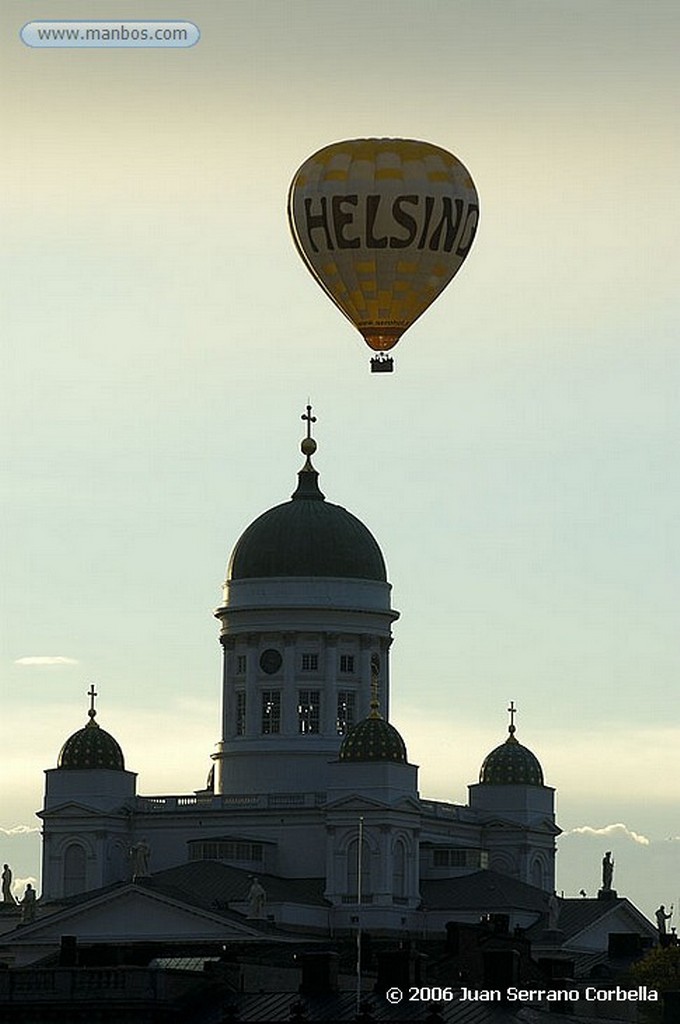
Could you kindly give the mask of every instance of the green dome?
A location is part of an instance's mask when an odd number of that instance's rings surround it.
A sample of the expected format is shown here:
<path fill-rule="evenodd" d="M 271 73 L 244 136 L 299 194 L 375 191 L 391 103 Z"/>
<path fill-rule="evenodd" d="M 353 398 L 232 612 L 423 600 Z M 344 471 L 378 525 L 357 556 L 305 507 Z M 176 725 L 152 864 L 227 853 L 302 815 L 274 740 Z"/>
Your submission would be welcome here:
<path fill-rule="evenodd" d="M 407 763 L 407 753 L 404 741 L 396 728 L 373 712 L 369 717 L 359 722 L 347 733 L 340 747 L 339 759 L 344 762 L 382 762 Z"/>
<path fill-rule="evenodd" d="M 386 582 L 386 567 L 378 544 L 368 529 L 346 509 L 326 501 L 318 486 L 318 474 L 307 459 L 307 465 L 298 473 L 299 483 L 292 499 L 263 513 L 244 532 L 234 547 L 227 572 L 227 580 L 279 577 L 333 577 L 363 579 Z"/>
<path fill-rule="evenodd" d="M 99 769 L 124 770 L 124 759 L 122 750 L 117 741 L 94 721 L 94 713 L 86 726 L 75 733 L 65 742 L 60 752 L 57 765 L 58 769 Z"/>
<path fill-rule="evenodd" d="M 503 785 L 521 785 L 544 786 L 543 772 L 540 763 L 536 757 L 530 750 L 519 743 L 514 736 L 515 727 L 510 725 L 510 734 L 505 742 L 496 748 L 487 756 L 482 765 L 479 778 L 480 784 Z"/>

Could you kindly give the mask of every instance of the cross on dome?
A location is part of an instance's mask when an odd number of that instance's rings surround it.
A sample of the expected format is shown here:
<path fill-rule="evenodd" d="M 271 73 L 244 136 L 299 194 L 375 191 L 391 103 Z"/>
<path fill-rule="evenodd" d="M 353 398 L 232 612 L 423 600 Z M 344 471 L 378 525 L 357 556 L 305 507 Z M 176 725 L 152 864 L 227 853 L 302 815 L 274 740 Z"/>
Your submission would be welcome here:
<path fill-rule="evenodd" d="M 307 422 L 307 438 L 311 440 L 311 425 L 316 422 L 316 417 L 311 415 L 312 407 L 309 403 L 306 407 L 306 414 L 302 414 L 301 419 Z"/>
<path fill-rule="evenodd" d="M 317 451 L 317 444 L 311 434 L 312 424 L 316 422 L 316 417 L 312 415 L 312 406 L 308 403 L 306 407 L 306 413 L 301 415 L 301 419 L 307 423 L 307 431 L 306 436 L 301 443 L 301 451 L 306 457 L 306 463 L 304 469 L 307 471 L 314 470 L 309 457 Z"/>
<path fill-rule="evenodd" d="M 96 715 L 95 703 L 95 699 L 98 695 L 95 689 L 94 683 L 91 683 L 90 689 L 88 691 L 88 695 L 90 698 L 90 708 L 88 712 L 88 715 L 92 721 Z"/>
<path fill-rule="evenodd" d="M 510 715 L 510 720 L 509 731 L 512 736 L 515 733 L 516 729 L 514 722 L 514 718 L 517 710 L 512 699 L 509 706 L 507 709 Z"/>

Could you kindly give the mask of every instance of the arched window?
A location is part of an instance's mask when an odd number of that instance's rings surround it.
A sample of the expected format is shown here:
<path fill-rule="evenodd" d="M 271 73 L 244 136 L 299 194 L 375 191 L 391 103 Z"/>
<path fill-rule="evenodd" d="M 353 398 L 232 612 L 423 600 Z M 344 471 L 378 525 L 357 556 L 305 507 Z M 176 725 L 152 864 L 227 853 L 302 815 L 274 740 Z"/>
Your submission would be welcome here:
<path fill-rule="evenodd" d="M 347 894 L 357 900 L 359 892 L 359 883 L 358 838 L 351 841 L 347 849 Z M 370 850 L 364 838 L 362 846 L 361 879 L 361 900 L 372 893 L 370 864 L 371 864 Z"/>
<path fill-rule="evenodd" d="M 111 841 L 109 845 L 109 869 L 107 881 L 115 882 L 128 881 L 130 873 L 130 867 L 128 849 L 127 845 L 120 840 L 116 839 Z"/>
<path fill-rule="evenodd" d="M 63 888 L 64 896 L 70 896 L 86 891 L 86 854 L 83 846 L 77 843 L 71 843 L 65 848 L 63 863 Z"/>
<path fill-rule="evenodd" d="M 403 898 L 407 896 L 406 885 L 406 866 L 407 862 L 405 842 L 400 839 L 395 842 L 393 857 L 393 881 L 392 892 L 393 898 Z"/>
<path fill-rule="evenodd" d="M 519 874 L 515 858 L 508 852 L 491 851 L 490 861 L 492 870 L 513 877 L 518 877 Z"/>
<path fill-rule="evenodd" d="M 540 859 L 536 858 L 532 864 L 531 879 L 531 884 L 539 888 L 544 888 L 544 873 L 543 866 Z"/>

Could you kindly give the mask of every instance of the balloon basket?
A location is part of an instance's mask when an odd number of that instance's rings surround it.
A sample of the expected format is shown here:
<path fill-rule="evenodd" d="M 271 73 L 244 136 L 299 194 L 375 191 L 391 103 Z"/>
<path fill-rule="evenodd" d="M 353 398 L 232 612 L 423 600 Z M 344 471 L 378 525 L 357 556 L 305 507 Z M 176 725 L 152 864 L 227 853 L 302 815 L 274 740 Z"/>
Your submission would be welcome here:
<path fill-rule="evenodd" d="M 393 368 L 394 362 L 393 358 L 384 354 L 373 357 L 370 361 L 372 373 L 389 373 L 393 372 Z"/>

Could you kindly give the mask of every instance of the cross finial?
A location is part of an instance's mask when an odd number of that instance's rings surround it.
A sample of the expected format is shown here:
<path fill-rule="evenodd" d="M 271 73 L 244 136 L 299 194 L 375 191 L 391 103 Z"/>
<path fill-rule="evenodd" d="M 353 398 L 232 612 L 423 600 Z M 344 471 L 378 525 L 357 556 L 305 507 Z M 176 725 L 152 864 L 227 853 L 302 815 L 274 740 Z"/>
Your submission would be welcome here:
<path fill-rule="evenodd" d="M 94 707 L 95 697 L 98 695 L 95 689 L 94 683 L 91 683 L 90 689 L 88 691 L 88 695 L 90 698 L 90 708 L 88 712 L 88 715 L 92 721 L 96 715 L 95 705 Z"/>
<path fill-rule="evenodd" d="M 307 404 L 306 409 L 306 414 L 302 414 L 301 419 L 307 422 L 307 438 L 310 439 L 312 438 L 311 429 L 312 424 L 316 422 L 316 417 L 312 416 L 312 406 L 309 404 Z"/>
<path fill-rule="evenodd" d="M 301 419 L 307 423 L 307 431 L 306 436 L 301 443 L 301 450 L 307 459 L 303 470 L 309 472 L 309 471 L 316 472 L 309 458 L 317 451 L 317 444 L 313 437 L 311 432 L 312 424 L 316 422 L 316 418 L 312 414 L 312 407 L 308 400 L 306 408 L 306 413 L 301 415 Z"/>
<path fill-rule="evenodd" d="M 514 704 L 514 701 L 511 700 L 509 707 L 507 709 L 510 715 L 510 721 L 509 731 L 512 735 L 516 730 L 514 723 L 514 718 L 517 710 Z"/>

